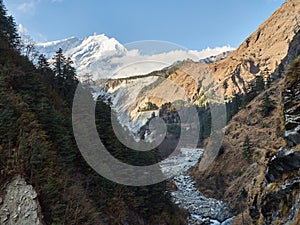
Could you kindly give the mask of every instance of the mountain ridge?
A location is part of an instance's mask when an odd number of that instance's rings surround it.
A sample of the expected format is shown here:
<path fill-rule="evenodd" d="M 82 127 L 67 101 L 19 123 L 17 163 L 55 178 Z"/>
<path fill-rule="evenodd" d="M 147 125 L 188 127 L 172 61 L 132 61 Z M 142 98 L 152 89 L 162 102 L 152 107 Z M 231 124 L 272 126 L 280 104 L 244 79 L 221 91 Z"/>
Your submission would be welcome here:
<path fill-rule="evenodd" d="M 280 31 L 280 35 L 275 32 L 275 39 L 271 38 L 270 47 L 267 43 L 268 50 L 252 62 L 264 62 L 264 54 L 269 54 L 270 59 L 262 65 L 263 70 L 269 65 L 270 75 L 277 79 L 267 88 L 236 114 L 225 128 L 225 136 L 223 144 L 215 161 L 205 171 L 199 171 L 196 166 L 192 172 L 193 176 L 197 181 L 199 190 L 212 197 L 227 200 L 237 215 L 232 224 L 299 224 L 299 211 L 295 210 L 299 198 L 296 193 L 300 193 L 297 179 L 299 175 L 298 155 L 299 149 L 299 134 L 293 129 L 299 125 L 290 118 L 299 118 L 298 104 L 296 95 L 299 91 L 299 74 L 297 70 L 299 66 L 300 43 L 299 18 L 300 2 L 296 0 L 287 1 L 265 22 L 228 58 L 216 64 L 224 66 L 218 73 L 221 78 L 221 71 L 228 73 L 220 83 L 227 79 L 240 76 L 245 79 L 244 83 L 250 85 L 254 75 L 250 73 L 250 67 L 246 70 L 237 72 L 234 70 L 244 68 L 240 62 L 232 63 L 237 67 L 226 70 L 225 66 L 236 57 L 255 43 L 258 34 L 263 35 L 263 29 L 271 31 L 280 24 L 290 24 L 282 27 L 291 33 Z M 268 115 L 262 114 L 262 108 L 266 106 L 266 95 L 275 106 Z M 242 85 L 238 87 L 242 90 L 231 88 L 232 93 L 244 90 Z M 279 54 L 274 54 L 276 49 L 280 49 Z M 250 156 L 246 154 L 249 149 L 252 155 Z M 256 47 L 259 51 L 260 44 Z M 280 63 L 274 63 L 280 59 Z"/>
<path fill-rule="evenodd" d="M 271 80 L 278 79 L 287 63 L 285 59 L 288 55 L 289 47 L 296 36 L 300 29 L 300 5 L 298 0 L 290 0 L 286 2 L 277 10 L 254 32 L 235 50 L 226 57 L 222 57 L 218 60 L 207 65 L 213 77 L 212 79 L 220 88 L 225 99 L 229 99 L 236 94 L 244 94 L 250 91 L 257 76 L 261 76 L 264 81 L 270 76 Z M 152 104 L 161 105 L 169 101 L 156 98 L 152 98 L 159 93 L 165 93 L 165 96 L 168 96 L 167 92 L 172 92 L 175 98 L 176 89 L 180 87 L 188 96 L 193 104 L 199 104 L 198 94 L 203 88 L 201 80 L 203 76 L 199 75 L 200 71 L 201 63 L 191 61 L 168 68 L 172 72 L 169 76 L 164 78 L 169 82 L 173 82 L 175 87 L 165 86 L 167 82 L 160 82 L 152 83 L 143 94 L 140 98 L 137 98 L 133 105 L 138 107 L 138 105 L 145 103 L 145 99 L 152 99 Z M 132 107 L 130 112 L 136 111 L 136 107 Z M 195 74 L 197 81 L 193 78 L 192 74 Z M 126 84 L 119 83 L 124 88 Z M 186 69 L 190 67 L 194 69 Z M 130 77 L 126 80 L 130 81 Z M 160 71 L 155 72 L 160 74 Z"/>
<path fill-rule="evenodd" d="M 200 51 L 194 50 L 186 50 L 174 44 L 157 41 L 141 41 L 136 44 L 123 45 L 114 38 L 107 37 L 104 33 L 99 35 L 93 35 L 80 39 L 76 37 L 72 37 L 56 41 L 41 43 L 36 44 L 36 48 L 39 53 L 45 54 L 46 58 L 51 59 L 57 50 L 61 48 L 66 56 L 71 58 L 73 61 L 79 78 L 83 78 L 86 74 L 93 75 L 94 80 L 126 77 L 137 76 L 147 74 L 156 70 L 160 70 L 173 65 L 177 62 L 191 58 L 198 61 L 212 56 L 211 61 L 213 57 L 225 52 L 233 50 L 229 45 L 221 47 L 209 48 Z M 149 52 L 143 52 L 143 46 L 153 45 L 153 49 L 163 44 L 170 45 L 168 52 L 158 53 L 151 53 L 151 48 L 147 48 Z M 138 64 L 141 62 L 145 64 L 142 66 Z M 132 69 L 123 71 L 127 67 Z"/>
<path fill-rule="evenodd" d="M 267 68 L 270 74 L 275 73 L 274 76 L 277 76 L 276 71 L 277 67 L 281 64 L 283 59 L 287 56 L 289 46 L 294 36 L 300 31 L 300 8 L 298 0 L 288 0 L 277 10 L 253 33 L 231 54 L 231 56 L 211 66 L 211 69 L 219 81 L 220 85 L 226 86 L 230 87 L 223 91 L 225 96 L 230 96 L 236 93 L 245 93 L 249 88 L 248 84 L 254 80 L 256 75 L 260 75 Z"/>

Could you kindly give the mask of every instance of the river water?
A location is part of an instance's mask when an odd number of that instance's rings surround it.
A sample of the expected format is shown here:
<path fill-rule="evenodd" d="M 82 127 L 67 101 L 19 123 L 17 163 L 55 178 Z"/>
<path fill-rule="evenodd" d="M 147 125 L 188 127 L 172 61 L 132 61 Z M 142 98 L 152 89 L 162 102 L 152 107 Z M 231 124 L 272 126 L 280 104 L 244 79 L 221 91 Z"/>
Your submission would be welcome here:
<path fill-rule="evenodd" d="M 172 180 L 175 184 L 177 186 L 177 190 L 171 192 L 172 199 L 174 203 L 187 210 L 191 214 L 187 220 L 188 225 L 204 224 L 223 225 L 231 225 L 233 217 L 229 210 L 228 206 L 225 202 L 211 198 L 206 198 L 203 194 L 199 192 L 195 186 L 195 181 L 189 176 L 188 170 L 197 164 L 203 153 L 203 149 L 193 149 L 183 148 L 179 155 L 168 158 L 160 163 L 161 168 L 163 173 L 167 175 L 171 172 L 173 173 L 175 171 L 177 175 L 172 178 Z"/>

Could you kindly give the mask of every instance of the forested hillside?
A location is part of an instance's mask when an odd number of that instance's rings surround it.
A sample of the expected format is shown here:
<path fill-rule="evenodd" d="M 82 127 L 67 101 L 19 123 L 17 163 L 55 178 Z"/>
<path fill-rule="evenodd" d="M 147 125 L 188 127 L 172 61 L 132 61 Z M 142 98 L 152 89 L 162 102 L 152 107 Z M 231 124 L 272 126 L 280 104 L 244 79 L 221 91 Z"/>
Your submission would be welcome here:
<path fill-rule="evenodd" d="M 65 58 L 61 49 L 58 49 L 53 59 L 53 64 L 49 65 L 46 58 L 42 55 L 38 56 L 38 61 L 35 66 L 28 57 L 20 54 L 21 50 L 29 46 L 22 46 L 13 17 L 8 16 L 2 1 L 0 1 L 0 136 L 0 185 L 1 189 L 0 196 L 5 196 L 5 187 L 15 176 L 20 175 L 37 191 L 42 213 L 41 217 L 45 224 L 163 224 L 185 224 L 186 213 L 173 205 L 165 191 L 165 182 L 147 187 L 129 187 L 113 183 L 103 178 L 96 173 L 86 164 L 77 148 L 72 132 L 71 111 L 73 95 L 78 83 L 75 70 L 70 59 Z M 115 142 L 116 137 L 110 136 L 112 132 L 107 124 L 110 118 L 110 107 L 99 100 L 98 109 L 98 128 L 103 131 L 101 138 L 107 141 L 108 145 Z M 111 151 L 117 154 L 124 150 L 123 145 L 111 145 Z M 155 159 L 155 155 L 151 154 L 144 160 Z"/>

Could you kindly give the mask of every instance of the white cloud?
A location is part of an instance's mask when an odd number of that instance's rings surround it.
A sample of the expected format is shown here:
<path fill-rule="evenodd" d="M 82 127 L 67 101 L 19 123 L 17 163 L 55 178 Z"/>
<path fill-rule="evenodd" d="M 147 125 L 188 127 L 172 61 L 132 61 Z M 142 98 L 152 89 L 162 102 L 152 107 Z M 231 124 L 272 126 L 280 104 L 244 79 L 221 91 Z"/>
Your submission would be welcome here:
<path fill-rule="evenodd" d="M 19 34 L 24 35 L 28 35 L 28 29 L 21 24 L 19 24 L 17 29 L 18 29 Z"/>
<path fill-rule="evenodd" d="M 18 24 L 17 29 L 19 34 L 20 34 L 22 39 L 24 39 L 28 38 L 32 39 L 36 42 L 46 42 L 47 40 L 46 36 L 43 35 L 43 34 L 36 32 L 38 33 L 33 33 L 28 30 L 23 24 Z"/>
<path fill-rule="evenodd" d="M 23 13 L 28 14 L 32 14 L 32 16 L 35 12 L 38 4 L 39 3 L 42 1 L 46 1 L 44 0 L 26 0 L 26 1 L 20 4 L 19 4 L 16 6 L 17 10 Z M 63 0 L 46 0 L 49 1 L 52 3 L 57 3 L 65 1 Z"/>
<path fill-rule="evenodd" d="M 17 10 L 21 11 L 21 12 L 29 14 L 34 14 L 35 12 L 36 6 L 39 1 L 40 0 L 29 0 L 31 1 L 27 1 L 17 6 Z"/>
<path fill-rule="evenodd" d="M 209 48 L 200 51 L 194 50 L 187 50 L 170 42 L 156 41 L 142 41 L 132 44 L 123 46 L 118 41 L 113 38 L 109 38 L 104 35 L 95 35 L 81 40 L 74 38 L 64 39 L 64 40 L 45 43 L 41 43 L 37 46 L 39 51 L 46 54 L 50 59 L 58 48 L 62 48 L 67 56 L 72 58 L 75 64 L 79 77 L 88 74 L 93 74 L 94 80 L 110 78 L 116 78 L 147 74 L 153 71 L 160 70 L 166 67 L 170 66 L 179 61 L 190 59 L 196 62 L 208 57 L 217 55 L 224 52 L 234 50 L 229 45 L 221 47 Z"/>
<path fill-rule="evenodd" d="M 195 61 L 200 61 L 198 60 L 204 59 L 208 57 L 217 55 L 227 51 L 231 51 L 235 49 L 228 45 L 226 46 L 213 48 L 209 48 L 200 51 L 192 50 L 187 51 L 183 50 L 177 50 L 159 54 L 151 55 L 141 55 L 138 50 L 132 50 L 128 51 L 126 55 L 122 57 L 115 57 L 109 62 L 114 64 L 119 65 L 117 69 L 111 72 L 113 77 L 124 77 L 130 75 L 130 76 L 134 75 L 138 75 L 147 74 L 153 71 L 162 69 L 173 64 L 178 61 L 182 61 L 187 59 L 191 59 Z"/>
<path fill-rule="evenodd" d="M 195 55 L 196 56 L 200 59 L 203 59 L 211 56 L 215 56 L 224 52 L 229 51 L 235 50 L 236 49 L 230 46 L 231 45 L 226 45 L 226 46 L 211 48 L 209 47 L 203 50 L 199 51 L 192 51 L 194 50 L 189 51 L 190 53 Z"/>

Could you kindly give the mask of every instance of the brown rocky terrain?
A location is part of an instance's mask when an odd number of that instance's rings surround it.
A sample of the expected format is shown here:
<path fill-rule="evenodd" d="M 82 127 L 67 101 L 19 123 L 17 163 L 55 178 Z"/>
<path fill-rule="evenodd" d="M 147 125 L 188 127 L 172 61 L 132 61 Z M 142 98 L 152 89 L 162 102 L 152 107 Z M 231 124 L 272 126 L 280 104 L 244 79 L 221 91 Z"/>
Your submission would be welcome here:
<path fill-rule="evenodd" d="M 262 104 L 262 100 L 264 93 L 262 93 L 249 104 L 246 108 L 241 110 L 231 121 L 226 127 L 224 140 L 219 155 L 211 165 L 204 171 L 199 171 L 197 166 L 193 169 L 192 174 L 197 183 L 199 190 L 208 196 L 220 199 L 224 199 L 230 203 L 234 212 L 238 214 L 246 210 L 243 217 L 250 219 L 246 209 L 247 208 L 248 186 L 252 184 L 256 178 L 265 170 L 265 165 L 268 160 L 267 154 L 274 155 L 279 148 L 285 145 L 282 129 L 284 128 L 282 111 L 280 103 L 276 107 L 267 118 L 262 116 L 260 112 Z M 279 79 L 271 88 L 266 91 L 276 103 L 281 101 L 281 89 L 283 85 L 283 81 Z M 249 137 L 249 147 L 252 154 L 249 156 L 243 154 L 246 137 Z"/>
<path fill-rule="evenodd" d="M 300 59 L 299 57 L 291 63 L 285 77 L 282 92 L 282 99 L 281 103 L 284 116 L 284 135 L 287 146 L 279 148 L 274 156 L 270 151 L 266 153 L 266 158 L 265 165 L 262 169 L 262 173 L 256 178 L 255 182 L 249 185 L 248 207 L 248 211 L 252 219 L 252 223 L 263 224 L 299 224 L 300 220 L 299 204 L 300 200 L 300 181 L 299 177 L 300 159 L 300 135 L 299 131 L 300 123 L 299 103 L 300 85 L 299 75 L 300 63 Z"/>
<path fill-rule="evenodd" d="M 227 200 L 235 213 L 239 214 L 235 219 L 234 224 L 284 224 L 288 222 L 292 224 L 299 224 L 299 216 L 298 206 L 299 198 L 299 143 L 299 94 L 300 90 L 299 79 L 299 57 L 295 62 L 291 63 L 299 54 L 300 36 L 298 32 L 290 44 L 287 55 L 283 60 L 284 64 L 290 64 L 283 77 L 273 83 L 271 87 L 258 96 L 236 115 L 225 128 L 225 138 L 218 158 L 204 171 L 199 171 L 196 166 L 192 173 L 198 184 L 198 188 L 207 195 Z M 261 113 L 264 98 L 266 94 L 273 100 L 275 107 L 270 114 L 266 116 Z M 244 154 L 245 149 L 251 149 L 251 156 Z"/>
<path fill-rule="evenodd" d="M 131 108 L 131 112 L 135 110 L 137 106 L 150 99 L 152 103 L 158 106 L 170 101 L 187 98 L 193 103 L 197 105 L 199 102 L 199 93 L 211 82 L 217 83 L 222 90 L 223 97 L 230 97 L 235 94 L 247 92 L 251 84 L 257 75 L 262 76 L 266 79 L 267 74 L 272 74 L 275 79 L 281 73 L 286 62 L 290 45 L 300 30 L 300 5 L 298 0 L 287 0 L 279 9 L 239 46 L 239 48 L 230 53 L 226 53 L 226 57 L 218 57 L 218 60 L 209 61 L 209 65 L 203 65 L 204 60 L 196 63 L 189 60 L 170 68 L 160 71 L 154 72 L 146 76 L 153 76 L 162 78 L 160 82 L 154 82 L 146 87 Z M 107 84 L 107 88 L 115 88 L 133 80 L 138 83 L 137 77 L 111 80 Z M 209 83 L 204 84 L 202 79 L 206 79 L 210 76 Z"/>
<path fill-rule="evenodd" d="M 194 104 L 200 104 L 199 93 L 209 86 L 211 91 L 217 82 L 224 97 L 230 98 L 236 94 L 244 94 L 248 92 L 256 77 L 261 75 L 265 80 L 269 74 L 274 80 L 273 84 L 256 97 L 236 114 L 225 128 L 225 138 L 218 157 L 206 170 L 200 171 L 196 166 L 191 173 L 197 184 L 200 191 L 207 196 L 225 200 L 230 203 L 233 211 L 237 216 L 233 224 L 284 224 L 288 222 L 299 224 L 299 186 L 299 146 L 300 140 L 299 129 L 299 89 L 299 66 L 294 65 L 294 69 L 286 73 L 288 66 L 300 53 L 300 0 L 287 0 L 284 4 L 234 51 L 225 58 L 206 65 L 190 61 L 186 61 L 165 73 L 155 75 L 162 77 L 162 81 L 148 86 L 137 99 L 131 110 L 133 110 L 146 99 L 159 107 L 166 102 L 187 98 Z M 266 116 L 263 112 L 266 95 L 275 106 Z M 115 88 L 119 81 L 113 81 Z"/>
<path fill-rule="evenodd" d="M 299 31 L 300 27 L 300 4 L 298 0 L 287 0 L 284 4 L 249 37 L 241 44 L 239 48 L 235 51 L 227 58 L 211 65 L 210 67 L 224 88 L 225 86 L 224 94 L 229 96 L 235 93 L 243 92 L 247 89 L 250 82 L 254 79 L 256 75 L 260 75 L 266 68 L 270 73 L 274 73 L 287 55 L 291 42 Z M 274 76 L 278 74 L 275 73 Z"/>

